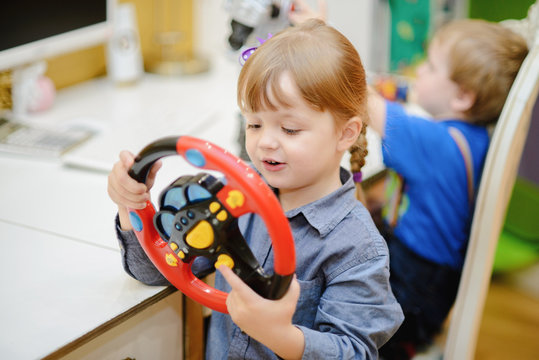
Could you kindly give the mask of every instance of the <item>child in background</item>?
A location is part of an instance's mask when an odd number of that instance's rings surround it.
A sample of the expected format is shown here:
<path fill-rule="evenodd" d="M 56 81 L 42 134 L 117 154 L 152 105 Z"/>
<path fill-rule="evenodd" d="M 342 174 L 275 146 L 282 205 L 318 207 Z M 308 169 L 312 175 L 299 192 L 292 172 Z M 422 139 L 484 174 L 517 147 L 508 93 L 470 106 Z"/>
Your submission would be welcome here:
<path fill-rule="evenodd" d="M 275 301 L 264 299 L 249 288 L 227 267 L 221 266 L 215 280 L 215 288 L 229 292 L 227 307 L 230 315 L 215 312 L 211 315 L 206 350 L 206 359 L 271 359 L 279 357 L 287 359 L 377 359 L 379 349 L 395 332 L 403 320 L 402 312 L 390 289 L 388 249 L 365 207 L 355 199 L 352 174 L 339 166 L 343 155 L 349 149 L 354 153 L 360 169 L 364 162 L 367 109 L 367 89 L 364 70 L 356 50 L 342 34 L 318 20 L 313 19 L 275 35 L 256 50 L 244 64 L 238 82 L 238 104 L 246 120 L 246 148 L 252 163 L 275 192 L 290 223 L 296 247 L 296 278 L 283 298 Z M 167 284 L 166 280 L 152 265 L 139 245 L 127 216 L 127 207 L 141 208 L 149 198 L 149 191 L 159 166 L 153 167 L 146 185 L 135 182 L 126 174 L 135 159 L 131 153 L 122 152 L 109 177 L 108 189 L 110 197 L 118 206 L 117 228 L 125 269 L 132 277 L 149 284 Z M 265 271 L 273 272 L 273 253 L 270 240 L 262 220 L 253 214 L 239 218 L 240 229 Z M 204 271 L 196 262 L 192 268 L 197 271 Z"/>
<path fill-rule="evenodd" d="M 387 207 L 382 232 L 388 243 L 390 253 L 391 287 L 405 314 L 405 321 L 393 338 L 379 351 L 383 359 L 410 359 L 417 350 L 428 345 L 439 331 L 456 297 L 470 230 L 474 199 L 489 144 L 488 126 L 495 123 L 500 114 L 512 84 L 528 51 L 524 38 L 498 24 L 479 20 L 461 20 L 449 23 L 437 31 L 429 46 L 427 59 L 417 70 L 415 97 L 418 104 L 432 116 L 427 118 L 408 114 L 401 104 L 385 100 L 373 88 L 369 88 L 369 114 L 372 128 L 382 136 L 382 151 L 385 165 L 399 174 L 397 184 L 391 183 L 398 194 L 391 199 L 400 199 Z M 296 24 L 308 17 L 324 18 L 325 4 L 321 1 L 323 12 L 312 10 L 304 0 L 296 2 Z M 515 24 L 531 39 L 537 23 L 535 14 L 531 8 L 527 21 Z M 357 169 L 356 159 L 353 155 L 350 160 L 352 170 Z"/>
<path fill-rule="evenodd" d="M 402 105 L 385 100 L 373 90 L 369 89 L 369 113 L 373 129 L 381 134 L 384 163 L 399 174 L 403 182 L 401 198 L 397 212 L 392 214 L 396 224 L 385 223 L 386 229 L 382 232 L 388 243 L 390 254 L 391 286 L 405 314 L 405 321 L 397 333 L 379 352 L 384 359 L 408 359 L 419 349 L 429 344 L 440 329 L 455 300 L 468 241 L 475 193 L 479 182 L 489 143 L 488 125 L 494 124 L 499 116 L 511 86 L 528 51 L 523 38 L 498 24 L 470 19 L 450 22 L 438 30 L 430 43 L 427 60 L 418 67 L 414 90 L 417 103 L 432 116 L 428 118 L 408 114 Z"/>

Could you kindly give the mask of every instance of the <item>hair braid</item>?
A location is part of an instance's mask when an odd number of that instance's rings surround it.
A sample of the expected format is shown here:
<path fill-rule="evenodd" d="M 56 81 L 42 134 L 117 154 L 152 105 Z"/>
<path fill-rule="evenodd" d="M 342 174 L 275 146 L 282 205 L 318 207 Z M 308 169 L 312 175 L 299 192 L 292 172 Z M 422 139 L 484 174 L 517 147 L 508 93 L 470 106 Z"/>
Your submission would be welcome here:
<path fill-rule="evenodd" d="M 362 127 L 360 135 L 354 144 L 349 148 L 350 155 L 350 165 L 352 173 L 355 174 L 361 173 L 361 170 L 365 163 L 365 159 L 368 153 L 366 133 L 367 125 L 364 123 Z M 366 205 L 366 198 L 360 181 L 355 181 L 356 191 L 356 198 Z"/>

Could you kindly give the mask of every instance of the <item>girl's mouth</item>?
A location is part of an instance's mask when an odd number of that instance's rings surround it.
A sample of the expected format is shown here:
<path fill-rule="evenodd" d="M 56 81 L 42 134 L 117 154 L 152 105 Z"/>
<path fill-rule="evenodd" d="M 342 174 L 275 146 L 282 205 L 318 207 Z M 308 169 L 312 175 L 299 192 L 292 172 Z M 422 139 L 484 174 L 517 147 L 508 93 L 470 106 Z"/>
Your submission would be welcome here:
<path fill-rule="evenodd" d="M 280 170 L 284 167 L 284 163 L 279 162 L 272 160 L 263 160 L 262 163 L 265 169 L 271 171 L 276 171 Z"/>

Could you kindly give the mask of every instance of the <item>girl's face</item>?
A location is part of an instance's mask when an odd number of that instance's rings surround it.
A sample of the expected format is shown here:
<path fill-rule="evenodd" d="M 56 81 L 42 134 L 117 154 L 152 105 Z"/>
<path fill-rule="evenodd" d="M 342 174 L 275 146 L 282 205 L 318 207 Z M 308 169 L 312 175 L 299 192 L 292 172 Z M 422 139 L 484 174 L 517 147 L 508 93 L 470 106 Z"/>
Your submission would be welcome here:
<path fill-rule="evenodd" d="M 452 100 L 459 94 L 459 86 L 449 78 L 449 71 L 447 55 L 447 51 L 439 41 L 433 41 L 429 47 L 427 60 L 418 67 L 417 72 L 417 77 L 414 88 L 418 104 L 435 118 L 447 118 L 453 116 L 453 110 L 451 107 Z"/>
<path fill-rule="evenodd" d="M 320 112 L 314 109 L 300 96 L 299 91 L 294 81 L 289 74 L 285 73 L 280 77 L 280 85 L 291 107 L 277 106 L 276 111 L 268 110 L 244 114 L 246 119 L 246 149 L 251 160 L 270 185 L 279 189 L 279 194 L 282 202 L 284 196 L 292 195 L 296 197 L 296 207 L 313 201 L 329 194 L 341 186 L 339 175 L 339 168 L 342 152 L 338 147 L 339 139 L 333 117 L 328 111 Z M 273 104 L 278 104 L 270 92 L 269 97 Z"/>

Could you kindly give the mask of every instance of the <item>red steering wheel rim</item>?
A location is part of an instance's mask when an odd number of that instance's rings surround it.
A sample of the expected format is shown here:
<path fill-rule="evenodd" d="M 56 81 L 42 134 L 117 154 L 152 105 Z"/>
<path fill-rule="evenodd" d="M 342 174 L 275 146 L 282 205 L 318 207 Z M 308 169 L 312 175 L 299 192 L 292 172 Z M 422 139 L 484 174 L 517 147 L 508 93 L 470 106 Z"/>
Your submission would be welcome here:
<path fill-rule="evenodd" d="M 243 161 L 231 153 L 210 142 L 190 136 L 164 138 L 154 142 L 141 151 L 130 172 L 131 176 L 141 182 L 145 181 L 147 174 L 153 163 L 164 156 L 179 155 L 197 168 L 220 171 L 226 178 L 226 184 L 216 196 L 232 215 L 238 217 L 247 213 L 257 213 L 265 223 L 271 239 L 274 252 L 274 272 L 284 277 L 291 277 L 295 270 L 295 252 L 293 239 L 288 221 L 274 193 L 258 174 Z M 149 200 L 143 210 L 129 209 L 130 217 L 136 235 L 142 247 L 152 262 L 169 281 L 173 285 L 192 299 L 216 311 L 227 313 L 226 300 L 228 294 L 212 287 L 197 278 L 191 271 L 192 262 L 184 263 L 159 235 L 153 224 L 153 218 L 156 212 L 152 203 Z M 238 191 L 243 195 L 243 201 L 227 204 L 227 198 L 232 190 L 236 196 Z"/>

